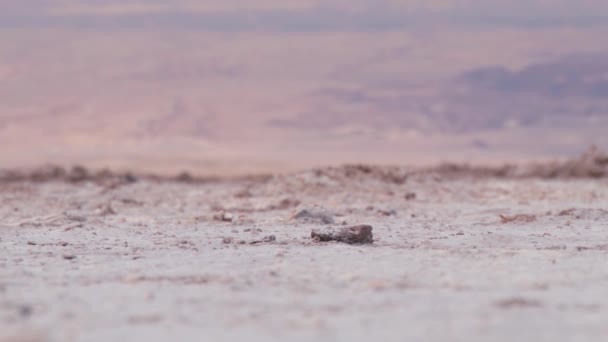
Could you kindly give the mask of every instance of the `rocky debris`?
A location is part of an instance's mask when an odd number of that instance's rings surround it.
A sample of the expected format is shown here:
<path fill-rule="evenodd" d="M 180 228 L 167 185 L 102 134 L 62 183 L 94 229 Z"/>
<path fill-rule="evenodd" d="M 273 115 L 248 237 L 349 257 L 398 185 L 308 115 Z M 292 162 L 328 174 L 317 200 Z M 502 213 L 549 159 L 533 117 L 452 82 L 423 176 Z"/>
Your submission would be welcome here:
<path fill-rule="evenodd" d="M 457 164 L 459 163 L 443 163 L 438 166 L 422 171 L 422 173 L 430 173 L 437 174 L 443 178 L 458 178 L 462 177 L 483 178 L 491 177 L 498 178 L 507 178 L 516 177 L 519 170 L 517 166 L 508 164 L 496 167 L 490 166 L 474 166 L 467 163 Z"/>
<path fill-rule="evenodd" d="M 192 174 L 186 171 L 184 171 L 174 176 L 166 176 L 149 174 L 145 176 L 146 179 L 160 181 L 172 181 L 180 183 L 193 184 L 221 183 L 240 182 L 258 184 L 262 184 L 267 182 L 274 178 L 274 176 L 270 174 L 264 174 L 228 176 L 208 175 L 198 175 Z"/>
<path fill-rule="evenodd" d="M 359 164 L 350 164 L 342 166 L 319 169 L 314 170 L 315 177 L 326 177 L 333 180 L 342 181 L 346 180 L 350 181 L 365 178 L 369 178 L 378 180 L 382 182 L 398 185 L 401 185 L 405 183 L 408 177 L 408 172 L 401 168 L 397 167 L 379 166 Z"/>
<path fill-rule="evenodd" d="M 602 151 L 595 146 L 591 146 L 588 150 L 584 152 L 581 156 L 564 161 L 548 162 L 523 165 L 506 164 L 501 166 L 474 166 L 467 164 L 462 164 L 446 163 L 426 170 L 422 170 L 421 173 L 434 173 L 446 178 L 467 177 L 525 178 L 559 179 L 578 178 L 599 178 L 608 176 L 608 153 Z"/>
<path fill-rule="evenodd" d="M 72 254 L 66 254 L 68 253 L 64 254 L 63 255 L 63 259 L 70 260 L 72 260 L 76 258 L 76 256 Z"/>
<path fill-rule="evenodd" d="M 604 209 L 586 208 L 570 208 L 562 211 L 558 213 L 558 216 L 563 216 L 572 217 L 576 219 L 581 219 L 592 220 L 596 221 L 604 219 L 608 219 L 608 211 Z"/>
<path fill-rule="evenodd" d="M 22 182 L 26 181 L 39 182 L 62 181 L 72 183 L 80 183 L 86 181 L 91 181 L 100 184 L 114 184 L 121 185 L 135 182 L 139 179 L 131 173 L 118 173 L 105 169 L 97 171 L 91 171 L 83 166 L 75 165 L 69 170 L 57 165 L 44 165 L 39 167 L 31 169 L 15 170 L 0 170 L 0 182 Z"/>
<path fill-rule="evenodd" d="M 409 192 L 405 194 L 404 198 L 409 201 L 414 200 L 418 197 L 417 196 L 416 193 L 410 192 Z"/>
<path fill-rule="evenodd" d="M 293 215 L 291 216 L 291 220 L 299 221 L 303 223 L 322 224 L 331 224 L 335 223 L 333 216 L 327 209 L 317 206 L 313 206 L 315 207 L 310 207 L 297 209 Z"/>
<path fill-rule="evenodd" d="M 325 231 L 312 230 L 311 237 L 316 241 L 324 242 L 333 241 L 351 244 L 369 244 L 373 243 L 373 235 L 372 233 L 373 227 L 369 225 L 358 225 L 354 226 L 341 228 L 337 230 L 329 229 Z"/>
<path fill-rule="evenodd" d="M 529 223 L 534 221 L 537 219 L 536 215 L 524 214 L 518 214 L 516 215 L 511 216 L 503 215 L 499 215 L 502 223 L 504 224 L 513 222 L 520 223 Z"/>
<path fill-rule="evenodd" d="M 250 242 L 250 244 L 257 244 L 264 243 L 268 243 L 276 241 L 276 237 L 274 235 L 270 235 L 262 238 L 262 240 L 259 240 Z"/>
<path fill-rule="evenodd" d="M 217 212 L 214 216 L 213 214 L 213 219 L 217 221 L 226 222 L 231 222 L 234 220 L 234 216 L 232 214 L 222 211 L 218 213 Z"/>
<path fill-rule="evenodd" d="M 423 176 L 429 174 L 443 179 L 464 177 L 473 178 L 485 178 L 489 177 L 514 179 L 525 178 L 539 178 L 543 179 L 564 178 L 595 178 L 608 177 L 608 153 L 593 146 L 578 157 L 563 161 L 545 162 L 525 165 L 507 164 L 496 166 L 477 166 L 464 163 L 445 163 L 434 167 L 419 169 L 358 164 L 316 169 L 308 172 L 316 184 L 321 179 L 331 180 L 333 184 L 341 185 L 359 182 L 363 180 L 371 180 L 393 185 L 402 185 L 411 177 Z M 235 194 L 236 198 L 252 198 L 250 188 L 253 184 L 262 185 L 278 178 L 272 175 L 250 175 L 234 177 L 206 176 L 195 176 L 185 172 L 172 176 L 145 174 L 120 173 L 105 169 L 99 170 L 91 170 L 79 165 L 70 168 L 54 165 L 45 165 L 37 168 L 25 169 L 0 169 L 0 183 L 33 181 L 38 182 L 60 181 L 74 183 L 88 181 L 107 186 L 106 191 L 143 179 L 151 181 L 173 181 L 187 183 L 198 183 L 243 182 L 246 186 L 243 190 Z M 411 200 L 416 198 L 406 193 L 406 199 Z"/>
<path fill-rule="evenodd" d="M 565 162 L 551 165 L 543 165 L 536 167 L 536 172 L 539 173 L 546 178 L 598 178 L 608 176 L 608 154 L 601 151 L 595 146 L 592 146 L 579 157 Z"/>

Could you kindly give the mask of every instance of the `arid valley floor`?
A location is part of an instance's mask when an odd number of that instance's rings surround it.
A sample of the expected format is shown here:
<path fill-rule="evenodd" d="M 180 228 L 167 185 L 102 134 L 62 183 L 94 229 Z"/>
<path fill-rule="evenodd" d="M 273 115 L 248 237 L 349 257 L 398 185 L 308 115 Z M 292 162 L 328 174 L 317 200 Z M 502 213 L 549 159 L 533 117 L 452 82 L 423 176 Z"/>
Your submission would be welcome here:
<path fill-rule="evenodd" d="M 0 188 L 0 341 L 165 341 L 171 339 L 187 341 L 311 341 L 418 341 L 600 341 L 608 337 L 608 240 L 608 180 L 581 178 L 504 177 L 444 172 L 418 172 L 406 169 L 351 166 L 299 172 L 281 176 L 199 181 L 112 177 L 74 181 L 56 180 L 3 182 Z M 373 226 L 374 244 L 356 245 L 311 240 L 311 230 L 369 223 Z"/>

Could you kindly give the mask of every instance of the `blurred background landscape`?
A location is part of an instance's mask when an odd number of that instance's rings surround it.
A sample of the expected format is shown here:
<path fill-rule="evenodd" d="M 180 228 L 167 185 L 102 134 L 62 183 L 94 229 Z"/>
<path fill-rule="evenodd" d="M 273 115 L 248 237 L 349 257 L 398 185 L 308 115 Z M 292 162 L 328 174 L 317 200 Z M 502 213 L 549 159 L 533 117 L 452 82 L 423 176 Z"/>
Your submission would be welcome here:
<path fill-rule="evenodd" d="M 229 174 L 290 170 L 304 167 L 351 162 L 418 165 L 449 161 L 489 163 L 567 158 L 594 144 L 608 147 L 608 44 L 608 2 L 597 0 L 510 1 L 326 0 L 194 1 L 130 0 L 0 0 L 0 168 L 30 167 L 48 163 L 172 173 L 182 171 Z"/>

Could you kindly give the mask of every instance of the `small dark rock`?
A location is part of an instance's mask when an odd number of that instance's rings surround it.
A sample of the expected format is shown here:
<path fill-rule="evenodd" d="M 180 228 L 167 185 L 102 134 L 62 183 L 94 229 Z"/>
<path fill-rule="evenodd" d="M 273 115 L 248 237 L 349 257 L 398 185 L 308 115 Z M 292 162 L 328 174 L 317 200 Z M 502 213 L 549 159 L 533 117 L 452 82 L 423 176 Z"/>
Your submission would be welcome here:
<path fill-rule="evenodd" d="M 276 237 L 273 235 L 268 235 L 270 236 L 265 236 L 262 240 L 254 241 L 249 244 L 252 244 L 267 243 L 276 241 Z"/>
<path fill-rule="evenodd" d="M 373 235 L 372 233 L 373 227 L 369 225 L 356 225 L 356 226 L 340 228 L 336 231 L 332 230 L 321 232 L 314 230 L 311 232 L 311 236 L 314 240 L 323 242 L 334 241 L 352 244 L 369 244 L 373 243 Z"/>
<path fill-rule="evenodd" d="M 65 254 L 64 253 L 63 258 L 67 260 L 72 260 L 76 258 L 76 256 L 72 254 Z"/>
<path fill-rule="evenodd" d="M 416 193 L 410 192 L 408 193 L 406 193 L 404 197 L 405 197 L 405 199 L 409 201 L 414 200 L 415 200 L 417 196 Z"/>
<path fill-rule="evenodd" d="M 326 224 L 334 224 L 334 219 L 331 213 L 327 209 L 320 207 L 313 207 L 311 208 L 305 208 L 298 210 L 292 215 L 291 219 L 305 223 Z"/>

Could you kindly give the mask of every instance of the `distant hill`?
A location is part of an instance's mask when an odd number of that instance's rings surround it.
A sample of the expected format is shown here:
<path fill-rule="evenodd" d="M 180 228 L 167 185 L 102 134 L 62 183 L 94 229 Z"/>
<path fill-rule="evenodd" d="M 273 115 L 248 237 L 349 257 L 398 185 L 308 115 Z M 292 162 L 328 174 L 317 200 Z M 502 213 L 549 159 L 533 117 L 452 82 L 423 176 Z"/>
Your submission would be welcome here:
<path fill-rule="evenodd" d="M 459 79 L 477 90 L 493 90 L 503 94 L 514 93 L 524 93 L 528 95 L 536 95 L 560 98 L 565 97 L 608 97 L 608 55 L 587 55 L 569 57 L 549 62 L 532 64 L 520 70 L 512 70 L 499 66 L 479 68 L 465 73 Z"/>
<path fill-rule="evenodd" d="M 311 94 L 309 99 L 312 109 L 291 120 L 274 120 L 269 124 L 285 127 L 331 131 L 339 132 L 341 127 L 363 126 L 373 130 L 386 130 L 392 128 L 425 132 L 459 133 L 501 129 L 532 125 L 570 125 L 575 128 L 577 124 L 597 119 L 608 119 L 608 55 L 587 55 L 570 57 L 548 62 L 531 64 L 519 70 L 511 70 L 502 66 L 481 67 L 465 72 L 450 80 L 437 84 L 433 90 L 425 94 L 398 86 L 389 89 L 361 88 L 331 88 Z"/>

